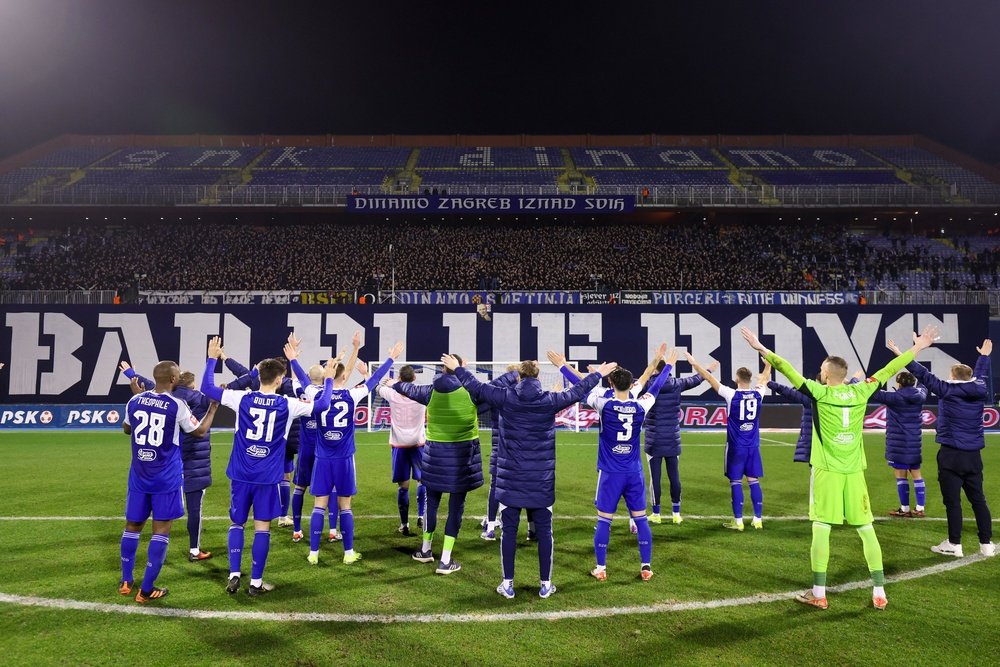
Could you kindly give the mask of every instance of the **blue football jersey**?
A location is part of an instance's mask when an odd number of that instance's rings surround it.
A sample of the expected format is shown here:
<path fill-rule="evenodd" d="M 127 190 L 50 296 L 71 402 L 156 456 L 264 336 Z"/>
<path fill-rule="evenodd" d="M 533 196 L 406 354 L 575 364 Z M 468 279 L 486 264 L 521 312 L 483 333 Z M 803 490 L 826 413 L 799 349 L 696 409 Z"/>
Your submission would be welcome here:
<path fill-rule="evenodd" d="M 741 390 L 724 386 L 720 386 L 718 393 L 727 403 L 728 416 L 727 423 L 727 444 L 731 447 L 759 447 L 760 441 L 759 424 L 762 405 L 762 388 L 758 387 L 753 389 Z"/>
<path fill-rule="evenodd" d="M 189 433 L 197 429 L 200 423 L 183 401 L 167 393 L 160 394 L 153 391 L 146 391 L 132 397 L 125 409 L 124 423 L 131 426 L 132 459 L 128 481 L 129 489 L 141 493 L 162 493 L 173 492 L 183 485 L 183 467 L 180 453 L 181 431 Z"/>
<path fill-rule="evenodd" d="M 319 415 L 310 415 L 310 416 L 299 419 L 300 437 L 299 446 L 300 455 L 304 453 L 310 455 L 314 453 L 320 436 L 319 423 Z M 308 385 L 303 390 L 302 396 L 310 400 L 314 400 L 317 395 L 322 392 L 323 387 L 316 385 Z"/>
<path fill-rule="evenodd" d="M 355 452 L 355 429 L 354 416 L 357 403 L 367 397 L 370 392 L 367 385 L 349 389 L 333 389 L 329 408 L 319 416 L 319 436 L 316 448 L 316 457 L 326 459 L 352 457 Z"/>
<path fill-rule="evenodd" d="M 311 401 L 276 394 L 253 391 L 223 390 L 221 403 L 234 410 L 237 415 L 233 446 L 226 474 L 231 480 L 257 484 L 279 484 L 284 476 L 284 459 L 287 437 L 295 417 L 309 417 L 312 413 L 313 405 Z"/>
<path fill-rule="evenodd" d="M 647 393 L 641 397 L 622 400 L 605 396 L 606 390 L 601 387 L 596 387 L 585 401 L 599 413 L 600 423 L 597 470 L 609 473 L 627 473 L 642 472 L 640 433 L 646 415 L 655 401 L 655 396 Z"/>

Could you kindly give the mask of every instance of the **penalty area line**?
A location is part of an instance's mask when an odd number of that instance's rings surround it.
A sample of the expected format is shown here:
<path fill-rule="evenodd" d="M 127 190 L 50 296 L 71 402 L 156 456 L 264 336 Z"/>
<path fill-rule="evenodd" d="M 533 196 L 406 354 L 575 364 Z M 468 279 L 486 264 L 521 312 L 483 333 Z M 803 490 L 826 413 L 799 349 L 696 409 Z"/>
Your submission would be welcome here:
<path fill-rule="evenodd" d="M 719 609 L 791 600 L 801 591 L 783 592 L 704 601 L 668 602 L 644 605 L 552 611 L 477 613 L 379 614 L 357 614 L 196 610 L 89 602 L 69 599 L 48 598 L 0 593 L 0 603 L 42 608 L 192 619 L 280 622 L 347 623 L 460 623 L 563 620 L 600 618 L 629 615 L 642 615 Z M 913 580 L 957 569 L 984 560 L 985 556 L 978 554 L 890 576 L 885 581 L 890 584 Z M 829 592 L 838 593 L 869 587 L 872 583 L 867 579 L 827 588 Z"/>

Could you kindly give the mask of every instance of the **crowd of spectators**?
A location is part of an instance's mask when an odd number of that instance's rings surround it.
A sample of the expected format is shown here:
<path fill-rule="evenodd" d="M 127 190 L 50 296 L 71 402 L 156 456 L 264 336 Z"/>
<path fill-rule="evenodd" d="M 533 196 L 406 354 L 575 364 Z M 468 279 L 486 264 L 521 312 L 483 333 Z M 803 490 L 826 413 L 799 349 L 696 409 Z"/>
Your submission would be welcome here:
<path fill-rule="evenodd" d="M 362 290 L 389 289 L 394 274 L 396 290 L 441 289 L 575 290 L 602 289 L 670 290 L 832 290 L 895 287 L 901 271 L 961 268 L 976 271 L 976 282 L 995 284 L 1000 249 L 972 253 L 960 248 L 949 257 L 929 253 L 925 244 L 908 243 L 903 236 L 876 245 L 842 225 L 827 223 L 752 223 L 736 225 L 709 222 L 645 224 L 600 221 L 567 223 L 489 222 L 364 222 L 251 226 L 235 224 L 139 224 L 36 232 L 47 239 L 17 253 L 8 287 L 23 289 L 120 289 L 135 285 L 138 273 L 142 290 Z"/>

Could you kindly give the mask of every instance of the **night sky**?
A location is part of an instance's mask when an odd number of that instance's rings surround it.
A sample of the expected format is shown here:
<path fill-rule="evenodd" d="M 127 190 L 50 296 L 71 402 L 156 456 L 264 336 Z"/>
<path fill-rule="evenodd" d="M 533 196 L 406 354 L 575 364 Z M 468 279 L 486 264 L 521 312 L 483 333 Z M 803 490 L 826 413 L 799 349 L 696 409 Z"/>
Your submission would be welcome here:
<path fill-rule="evenodd" d="M 566 2 L 543 0 L 527 3 L 428 2 L 235 2 L 216 0 L 0 0 L 0 155 L 7 155 L 62 133 L 293 133 L 297 134 L 478 133 L 922 133 L 995 164 L 1000 162 L 1000 4 L 997 0 L 817 1 Z"/>

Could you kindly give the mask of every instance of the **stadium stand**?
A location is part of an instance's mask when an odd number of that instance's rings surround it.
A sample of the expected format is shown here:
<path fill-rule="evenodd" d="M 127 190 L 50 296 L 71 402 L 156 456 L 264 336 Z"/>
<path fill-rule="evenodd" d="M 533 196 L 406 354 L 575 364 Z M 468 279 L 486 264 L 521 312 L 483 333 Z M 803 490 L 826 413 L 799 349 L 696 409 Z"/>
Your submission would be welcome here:
<path fill-rule="evenodd" d="M 674 225 L 578 221 L 526 224 L 513 222 L 450 222 L 446 224 L 344 220 L 336 223 L 259 226 L 146 223 L 52 231 L 33 231 L 28 239 L 8 231 L 3 252 L 11 254 L 0 265 L 0 280 L 13 289 L 116 289 L 132 284 L 136 265 L 144 267 L 144 288 L 161 290 L 371 289 L 374 273 L 389 266 L 388 245 L 394 244 L 397 289 L 500 289 L 585 290 L 594 288 L 593 274 L 606 265 L 610 251 L 637 268 L 608 289 L 683 290 L 983 289 L 996 286 L 1000 252 L 1000 237 L 930 238 L 860 232 L 835 223 L 686 224 Z M 327 253 L 317 251 L 332 239 L 346 239 L 350 249 L 331 262 Z M 259 248 L 273 248 L 273 262 L 260 263 Z M 663 247 L 670 247 L 670 261 L 663 261 Z M 184 261 L 209 256 L 218 261 Z"/>
<path fill-rule="evenodd" d="M 351 192 L 400 194 L 447 190 L 454 194 L 535 194 L 588 193 L 642 196 L 641 204 L 651 206 L 733 205 L 756 206 L 818 206 L 975 205 L 1000 203 L 1000 184 L 987 177 L 996 171 L 979 169 L 985 176 L 950 158 L 914 144 L 914 137 L 886 137 L 872 147 L 795 145 L 795 138 L 776 146 L 761 146 L 759 141 L 727 145 L 724 138 L 696 140 L 700 145 L 639 145 L 503 146 L 385 146 L 383 138 L 371 137 L 372 146 L 307 145 L 311 138 L 289 138 L 291 145 L 246 137 L 238 143 L 206 137 L 200 146 L 157 145 L 158 137 L 146 138 L 136 145 L 103 144 L 98 137 L 83 137 L 88 145 L 54 147 L 27 160 L 8 160 L 0 177 L 0 204 L 37 205 L 341 205 Z"/>

